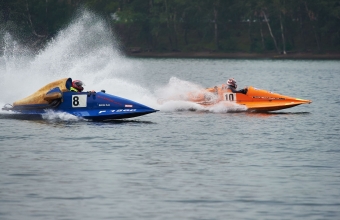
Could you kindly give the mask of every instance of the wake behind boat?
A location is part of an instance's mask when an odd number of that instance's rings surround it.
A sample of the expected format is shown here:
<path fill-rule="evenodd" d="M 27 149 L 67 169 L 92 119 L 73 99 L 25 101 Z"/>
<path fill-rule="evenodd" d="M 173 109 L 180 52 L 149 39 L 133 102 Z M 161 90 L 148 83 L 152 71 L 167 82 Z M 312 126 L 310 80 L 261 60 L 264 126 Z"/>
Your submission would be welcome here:
<path fill-rule="evenodd" d="M 49 110 L 57 112 L 65 112 L 82 118 L 100 121 L 115 119 L 121 119 L 135 117 L 144 115 L 156 112 L 157 110 L 136 102 L 120 97 L 108 94 L 103 90 L 100 92 L 71 92 L 70 89 L 72 85 L 72 78 L 64 78 L 48 84 L 33 94 L 23 99 L 14 102 L 13 105 L 7 104 L 1 109 L 8 111 L 21 114 L 28 117 L 32 117 L 44 114 Z"/>

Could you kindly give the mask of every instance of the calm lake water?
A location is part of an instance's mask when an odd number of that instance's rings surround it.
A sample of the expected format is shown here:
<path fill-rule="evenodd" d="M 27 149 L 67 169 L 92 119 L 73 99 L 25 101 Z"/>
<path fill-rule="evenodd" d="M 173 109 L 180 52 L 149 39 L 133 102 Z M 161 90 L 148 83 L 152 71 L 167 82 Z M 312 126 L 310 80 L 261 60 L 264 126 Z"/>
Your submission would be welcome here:
<path fill-rule="evenodd" d="M 69 70 L 68 75 L 73 74 L 85 81 L 87 88 L 105 89 L 110 93 L 132 99 L 160 110 L 156 113 L 133 119 L 102 123 L 86 121 L 63 115 L 53 115 L 43 120 L 21 120 L 7 118 L 3 113 L 0 122 L 0 220 L 27 219 L 75 219 L 79 220 L 106 219 L 340 219 L 340 75 L 340 61 L 242 60 L 214 59 L 141 59 L 120 57 L 124 62 L 110 74 L 98 72 L 99 78 Z M 224 83 L 230 77 L 235 77 L 240 88 L 250 85 L 287 95 L 312 100 L 312 104 L 299 106 L 273 113 L 263 114 L 241 112 L 231 113 L 226 109 L 212 109 L 205 111 L 186 102 L 156 103 L 161 96 L 182 92 L 177 89 L 191 84 L 208 87 Z M 27 75 L 7 70 L 2 72 L 3 86 L 7 89 L 0 96 L 0 103 L 12 102 L 23 95 L 9 95 L 8 90 L 13 89 L 12 94 L 21 89 L 6 86 L 11 80 L 5 74 L 16 74 L 25 84 L 23 89 L 27 95 L 43 86 Z M 46 76 L 40 72 L 41 78 L 52 80 L 65 77 L 61 73 Z"/>

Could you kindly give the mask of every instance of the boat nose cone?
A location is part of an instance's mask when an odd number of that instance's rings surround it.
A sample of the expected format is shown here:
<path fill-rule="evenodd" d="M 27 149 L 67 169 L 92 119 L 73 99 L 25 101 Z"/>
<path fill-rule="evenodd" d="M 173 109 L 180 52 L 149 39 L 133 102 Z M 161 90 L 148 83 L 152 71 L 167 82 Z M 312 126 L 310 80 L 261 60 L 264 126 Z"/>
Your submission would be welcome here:
<path fill-rule="evenodd" d="M 308 104 L 312 103 L 312 101 L 311 100 L 297 99 L 296 98 L 297 101 Z"/>

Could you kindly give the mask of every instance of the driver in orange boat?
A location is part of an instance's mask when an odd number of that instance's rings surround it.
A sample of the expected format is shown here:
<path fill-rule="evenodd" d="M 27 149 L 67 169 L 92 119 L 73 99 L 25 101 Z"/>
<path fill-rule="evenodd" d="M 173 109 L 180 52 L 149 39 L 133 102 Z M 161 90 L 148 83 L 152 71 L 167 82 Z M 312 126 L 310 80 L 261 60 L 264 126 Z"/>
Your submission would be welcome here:
<path fill-rule="evenodd" d="M 79 80 L 75 80 L 72 82 L 72 86 L 70 87 L 70 91 L 75 92 L 82 92 L 84 88 L 82 87 L 86 85 L 81 81 Z"/>
<path fill-rule="evenodd" d="M 236 90 L 237 88 L 237 84 L 235 79 L 234 78 L 230 78 L 229 80 L 228 78 L 227 84 L 227 88 L 231 90 L 234 93 L 241 93 L 246 94 L 247 92 L 247 88 L 242 89 L 240 90 Z"/>

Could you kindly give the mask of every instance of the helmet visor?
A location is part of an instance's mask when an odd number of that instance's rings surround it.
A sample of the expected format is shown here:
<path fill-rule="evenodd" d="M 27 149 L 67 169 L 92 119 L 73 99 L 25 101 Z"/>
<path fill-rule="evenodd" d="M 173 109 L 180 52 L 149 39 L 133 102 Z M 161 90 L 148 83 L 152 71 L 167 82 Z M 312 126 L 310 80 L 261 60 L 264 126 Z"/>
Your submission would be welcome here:
<path fill-rule="evenodd" d="M 81 81 L 79 80 L 78 82 L 77 80 L 74 84 L 79 87 L 82 87 L 86 85 Z"/>

